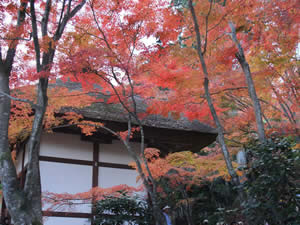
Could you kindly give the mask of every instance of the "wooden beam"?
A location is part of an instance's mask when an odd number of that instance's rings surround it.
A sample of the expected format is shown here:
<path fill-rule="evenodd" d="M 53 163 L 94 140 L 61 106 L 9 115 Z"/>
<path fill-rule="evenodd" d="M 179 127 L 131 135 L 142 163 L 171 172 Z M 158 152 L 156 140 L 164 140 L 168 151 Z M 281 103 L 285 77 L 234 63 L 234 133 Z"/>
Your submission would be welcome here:
<path fill-rule="evenodd" d="M 99 162 L 99 167 L 115 168 L 116 169 L 125 169 L 134 170 L 136 169 L 128 165 L 123 164 L 111 163 L 103 162 Z"/>
<path fill-rule="evenodd" d="M 81 218 L 91 218 L 92 216 L 92 214 L 91 213 L 87 213 L 71 212 L 64 212 L 48 211 L 43 211 L 43 216 L 52 217 L 64 217 Z"/>
<path fill-rule="evenodd" d="M 44 211 L 42 212 L 43 216 L 48 217 L 57 217 L 74 218 L 92 218 L 93 216 L 93 214 L 91 213 L 86 213 L 72 212 L 68 212 L 50 211 Z M 108 214 L 100 214 L 96 216 L 114 217 L 114 215 Z"/>
<path fill-rule="evenodd" d="M 128 165 L 124 164 L 112 163 L 95 161 L 84 160 L 72 159 L 56 157 L 44 156 L 39 156 L 39 160 L 42 161 L 52 162 L 63 163 L 79 165 L 85 165 L 90 166 L 103 167 L 121 169 L 126 169 L 135 170 L 134 168 Z"/>
<path fill-rule="evenodd" d="M 86 165 L 91 166 L 93 165 L 93 161 L 85 160 L 72 159 L 64 158 L 55 157 L 43 156 L 39 156 L 39 160 L 42 161 L 54 162 L 61 163 L 73 164 L 80 165 Z"/>

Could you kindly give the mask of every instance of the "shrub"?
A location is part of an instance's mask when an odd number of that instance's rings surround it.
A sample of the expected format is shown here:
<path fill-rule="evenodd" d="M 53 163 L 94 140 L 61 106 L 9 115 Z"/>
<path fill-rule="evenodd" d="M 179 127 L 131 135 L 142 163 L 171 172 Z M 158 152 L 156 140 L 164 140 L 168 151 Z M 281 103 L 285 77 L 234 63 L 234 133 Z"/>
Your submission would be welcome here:
<path fill-rule="evenodd" d="M 121 225 L 125 224 L 132 225 L 138 224 L 139 225 L 147 225 L 151 224 L 151 212 L 147 205 L 145 201 L 139 200 L 138 198 L 134 198 L 127 195 L 126 192 L 122 192 L 119 197 L 112 196 L 108 196 L 103 199 L 97 202 L 95 207 L 96 215 L 94 222 L 94 225 Z"/>
<path fill-rule="evenodd" d="M 249 199 L 243 204 L 244 213 L 251 222 L 251 224 L 260 224 L 266 221 L 270 224 L 278 225 L 283 224 L 295 225 L 300 223 L 299 203 L 299 199 L 297 199 L 297 194 L 299 194 L 299 186 L 297 187 L 296 179 L 299 179 L 299 168 L 296 167 L 299 165 L 299 159 L 300 153 L 299 149 L 292 149 L 292 144 L 287 138 L 279 138 L 275 139 L 270 139 L 263 143 L 254 142 L 247 146 L 246 149 L 249 165 L 246 171 L 247 179 L 243 185 Z"/>

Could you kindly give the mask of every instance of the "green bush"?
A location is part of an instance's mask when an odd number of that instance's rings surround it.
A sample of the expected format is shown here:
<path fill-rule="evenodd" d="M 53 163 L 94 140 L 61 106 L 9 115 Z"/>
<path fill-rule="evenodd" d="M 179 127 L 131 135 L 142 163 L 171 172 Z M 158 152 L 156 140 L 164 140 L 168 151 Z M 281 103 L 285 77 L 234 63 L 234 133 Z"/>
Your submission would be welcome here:
<path fill-rule="evenodd" d="M 299 188 L 296 181 L 299 177 L 299 168 L 296 167 L 299 165 L 299 159 L 300 153 L 299 149 L 292 149 L 292 144 L 287 138 L 279 138 L 275 139 L 269 139 L 263 144 L 256 142 L 251 143 L 246 149 L 249 164 L 246 173 L 247 179 L 243 185 L 249 199 L 244 203 L 243 208 L 244 215 L 246 215 L 251 224 L 263 224 L 263 221 L 267 221 L 269 224 L 278 225 L 284 224 L 293 225 L 300 224 L 299 199 L 297 199 L 297 194 L 299 194 Z"/>
<path fill-rule="evenodd" d="M 136 225 L 134 224 L 143 225 L 147 225 L 151 224 L 152 214 L 145 201 L 139 200 L 138 198 L 134 198 L 127 195 L 126 192 L 122 192 L 120 197 L 109 196 L 105 197 L 105 199 L 98 201 L 95 207 L 96 215 L 94 222 L 94 225 L 123 225 L 126 221 L 128 225 Z"/>
<path fill-rule="evenodd" d="M 203 181 L 198 187 L 194 187 L 191 191 L 193 196 L 197 199 L 193 207 L 193 220 L 196 224 L 200 224 L 204 219 L 208 219 L 210 223 L 208 224 L 215 224 L 220 221 L 229 222 L 237 219 L 239 214 L 240 214 L 239 209 L 238 195 L 232 183 L 225 180 L 220 176 L 212 181 Z"/>

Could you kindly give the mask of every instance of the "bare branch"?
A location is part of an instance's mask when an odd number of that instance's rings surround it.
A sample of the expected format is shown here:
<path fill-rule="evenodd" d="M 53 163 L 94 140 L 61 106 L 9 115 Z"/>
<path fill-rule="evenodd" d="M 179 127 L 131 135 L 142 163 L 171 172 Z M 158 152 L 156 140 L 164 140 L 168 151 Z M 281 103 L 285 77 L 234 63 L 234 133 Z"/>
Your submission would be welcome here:
<path fill-rule="evenodd" d="M 132 82 L 132 80 L 129 74 L 128 70 L 126 70 L 126 75 L 130 85 L 131 91 L 131 97 L 134 111 L 132 112 L 136 115 L 136 119 L 138 118 L 137 115 L 137 106 L 134 96 L 134 86 Z"/>
<path fill-rule="evenodd" d="M 104 39 L 96 35 L 89 32 L 83 28 L 78 26 L 76 26 L 74 27 L 84 31 L 85 33 L 86 34 L 96 38 L 102 41 L 104 41 Z"/>
<path fill-rule="evenodd" d="M 267 123 L 269 129 L 272 128 L 272 127 L 268 119 L 264 113 L 263 114 L 262 113 L 263 117 Z"/>
<path fill-rule="evenodd" d="M 241 86 L 243 87 L 228 88 L 226 88 L 216 92 L 212 92 L 211 95 L 215 95 L 219 94 L 223 92 L 229 91 L 233 91 L 243 89 L 247 89 L 247 87 L 245 86 Z M 200 97 L 205 98 L 205 96 L 202 96 Z"/>
<path fill-rule="evenodd" d="M 30 104 L 32 108 L 37 108 L 38 106 L 32 101 L 27 99 L 23 99 L 15 97 L 12 96 L 5 93 L 1 91 L 0 90 L 0 95 L 4 96 L 12 100 L 17 101 L 18 101 Z"/>
<path fill-rule="evenodd" d="M 30 0 L 30 8 L 31 16 L 32 28 L 32 32 L 34 44 L 36 56 L 36 64 L 37 72 L 40 72 L 41 68 L 40 57 L 40 47 L 38 39 L 38 35 L 37 22 L 35 11 L 35 2 L 34 0 Z"/>
<path fill-rule="evenodd" d="M 203 50 L 202 54 L 204 55 L 206 51 L 207 47 L 207 43 L 208 31 L 208 21 L 210 14 L 212 10 L 213 2 L 215 1 L 210 1 L 210 5 L 209 10 L 206 16 L 205 21 L 205 36 Z"/>
<path fill-rule="evenodd" d="M 0 39 L 5 40 L 17 41 L 16 40 L 30 41 L 32 37 L 32 33 L 29 33 L 30 37 L 29 35 L 29 38 L 24 38 L 20 37 L 12 38 L 0 37 Z"/>
<path fill-rule="evenodd" d="M 54 34 L 53 40 L 55 41 L 59 40 L 62 35 L 66 25 L 69 20 L 83 7 L 86 2 L 86 0 L 82 0 L 73 10 L 70 10 L 71 4 L 72 1 L 70 0 L 69 2 L 67 14 L 64 16 L 56 31 L 55 36 Z"/>
<path fill-rule="evenodd" d="M 10 72 L 12 68 L 12 66 L 16 51 L 16 47 L 18 42 L 18 40 L 13 40 L 10 44 L 7 53 L 5 62 L 8 72 Z M 23 25 L 23 22 L 24 24 L 26 14 L 25 14 L 27 6 L 27 1 L 26 3 L 25 1 L 21 3 L 18 13 L 17 28 L 18 28 Z"/>
<path fill-rule="evenodd" d="M 62 7 L 60 17 L 58 23 L 58 25 L 59 27 L 62 21 L 63 16 L 65 7 L 65 1 L 67 0 L 63 0 L 62 5 Z"/>
<path fill-rule="evenodd" d="M 51 9 L 51 2 L 52 2 L 51 0 L 47 0 L 45 9 L 44 14 L 42 18 L 42 24 L 41 28 L 42 32 L 42 36 L 46 36 L 47 35 L 48 25 L 49 20 L 49 16 Z"/>
<path fill-rule="evenodd" d="M 93 15 L 94 20 L 96 24 L 97 28 L 100 32 L 105 43 L 109 50 L 113 53 L 114 53 L 109 43 L 108 42 L 108 41 L 104 32 L 101 28 L 99 23 L 98 22 L 94 8 L 92 3 L 90 3 L 90 5 Z"/>
<path fill-rule="evenodd" d="M 129 113 L 128 124 L 128 131 L 126 139 L 127 142 L 129 142 L 131 134 L 132 127 L 132 123 L 130 114 Z"/>
<path fill-rule="evenodd" d="M 67 14 L 69 14 L 71 10 L 71 6 L 72 0 L 69 0 L 67 11 Z"/>

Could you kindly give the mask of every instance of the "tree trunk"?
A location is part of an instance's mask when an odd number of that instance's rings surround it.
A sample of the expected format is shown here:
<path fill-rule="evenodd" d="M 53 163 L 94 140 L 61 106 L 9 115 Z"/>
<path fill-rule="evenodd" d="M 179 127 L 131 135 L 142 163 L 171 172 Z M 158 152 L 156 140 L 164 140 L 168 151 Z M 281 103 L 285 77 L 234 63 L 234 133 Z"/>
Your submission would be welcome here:
<path fill-rule="evenodd" d="M 226 145 L 223 132 L 224 130 L 222 124 L 221 124 L 215 109 L 209 90 L 209 83 L 207 67 L 204 58 L 201 47 L 201 36 L 197 19 L 192 0 L 189 0 L 189 6 L 192 17 L 194 23 L 194 27 L 196 35 L 197 41 L 197 51 L 204 75 L 204 80 L 205 96 L 213 118 L 217 128 L 218 134 L 218 135 L 217 139 L 221 146 L 222 151 L 226 164 L 229 173 L 235 185 L 239 185 L 240 184 L 239 179 L 232 165 L 229 152 Z"/>
<path fill-rule="evenodd" d="M 146 189 L 150 196 L 152 204 L 153 216 L 155 220 L 156 225 L 163 225 L 165 224 L 165 220 L 162 214 L 162 212 L 158 204 L 157 197 L 157 193 L 155 189 L 156 189 L 155 180 L 151 178 L 151 181 L 147 180 L 146 175 L 143 171 L 142 168 L 142 164 L 140 160 L 136 154 L 132 149 L 129 140 L 123 140 L 123 142 L 128 152 L 132 158 L 135 162 L 137 167 L 137 170 L 141 178 Z M 131 126 L 128 126 L 129 130 L 131 130 Z M 147 171 L 151 174 L 150 170 Z M 142 145 L 141 148 L 145 148 Z M 148 161 L 144 161 L 145 164 Z M 142 134 L 142 138 L 144 138 L 143 136 Z"/>
<path fill-rule="evenodd" d="M 45 78 L 41 78 L 39 81 L 37 93 L 37 105 L 31 133 L 28 145 L 29 153 L 30 156 L 28 161 L 27 170 L 24 188 L 24 191 L 28 199 L 31 199 L 31 209 L 35 216 L 37 221 L 39 221 L 42 225 L 42 219 L 41 188 L 40 176 L 39 163 L 39 156 L 40 140 L 43 128 L 43 120 L 47 106 L 48 101 L 47 94 L 48 80 Z"/>
<path fill-rule="evenodd" d="M 263 116 L 259 100 L 257 96 L 255 88 L 250 69 L 249 65 L 245 58 L 244 51 L 242 47 L 237 39 L 236 35 L 236 31 L 235 27 L 232 22 L 228 22 L 231 29 L 231 33 L 230 35 L 233 41 L 236 45 L 238 49 L 238 53 L 237 51 L 236 56 L 241 66 L 245 76 L 248 89 L 248 92 L 253 104 L 255 115 L 258 134 L 260 142 L 264 142 L 266 138 L 265 135 L 264 126 L 262 118 Z"/>
<path fill-rule="evenodd" d="M 18 181 L 15 167 L 11 157 L 11 152 L 9 148 L 8 133 L 11 100 L 10 98 L 9 79 L 12 68 L 17 45 L 17 39 L 10 44 L 5 61 L 0 54 L 0 63 L 0 177 L 3 189 L 3 194 L 8 211 L 12 219 L 13 225 L 38 225 L 43 223 L 42 216 L 41 190 L 39 164 L 39 155 L 40 139 L 43 129 L 42 124 L 48 101 L 47 96 L 48 78 L 40 78 L 37 92 L 37 103 L 35 106 L 35 115 L 29 142 L 29 159 L 24 189 L 22 189 Z M 44 71 L 50 71 L 54 56 L 55 48 L 51 46 L 51 42 L 49 42 L 49 51 L 43 54 L 43 58 L 42 67 L 40 64 L 40 50 L 37 33 L 37 26 L 34 7 L 34 0 L 30 1 L 31 9 L 33 36 L 36 53 L 37 72 Z M 82 8 L 86 1 L 82 0 L 74 9 L 66 14 L 60 22 L 54 37 L 54 41 L 59 40 L 68 21 Z M 47 5 L 42 23 L 43 35 L 47 35 L 47 27 L 49 15 L 51 8 L 51 0 L 47 0 Z M 23 1 L 18 12 L 18 16 L 17 27 L 21 26 L 25 19 L 25 12 L 28 1 Z M 72 0 L 68 3 L 71 8 Z M 67 4 L 64 0 L 63 4 Z"/>
<path fill-rule="evenodd" d="M 42 213 L 37 214 L 33 208 L 35 208 L 35 204 L 33 203 L 32 199 L 27 196 L 22 189 L 18 181 L 15 167 L 11 157 L 11 152 L 9 147 L 8 136 L 8 131 L 10 112 L 10 107 L 11 101 L 7 96 L 0 95 L 0 162 L 0 174 L 3 192 L 3 194 L 6 204 L 8 210 L 12 219 L 13 225 L 33 224 L 38 222 L 42 223 L 41 217 L 39 218 L 36 216 Z M 9 74 L 5 70 L 4 64 L 1 64 L 0 69 L 0 91 L 6 94 L 10 95 L 9 86 Z"/>
<path fill-rule="evenodd" d="M 230 175 L 234 184 L 238 186 L 240 183 L 239 179 L 232 165 L 229 152 L 226 144 L 223 132 L 223 127 L 219 120 L 218 116 L 215 110 L 212 100 L 209 90 L 209 82 L 208 78 L 205 78 L 204 81 L 205 95 L 212 115 L 215 123 L 217 127 L 218 135 L 217 140 L 221 146 L 222 151 L 226 164 L 228 172 Z M 205 68 L 206 68 L 205 61 L 204 63 Z"/>
<path fill-rule="evenodd" d="M 38 219 L 36 221 L 36 216 L 35 212 L 31 208 L 31 199 L 27 198 L 18 181 L 16 171 L 14 164 L 12 160 L 10 146 L 9 148 L 8 131 L 10 114 L 11 100 L 8 96 L 10 95 L 9 80 L 10 75 L 12 68 L 17 45 L 17 41 L 16 40 L 11 43 L 7 52 L 6 59 L 4 60 L 0 57 L 0 92 L 6 94 L 7 96 L 0 94 L 0 179 L 1 179 L 3 195 L 5 200 L 6 206 L 11 217 L 14 225 L 24 225 L 37 224 L 42 221 Z M 24 21 L 25 17 L 25 12 L 27 4 L 28 3 L 22 2 L 20 8 L 18 12 L 18 16 L 17 27 L 20 27 Z"/>

